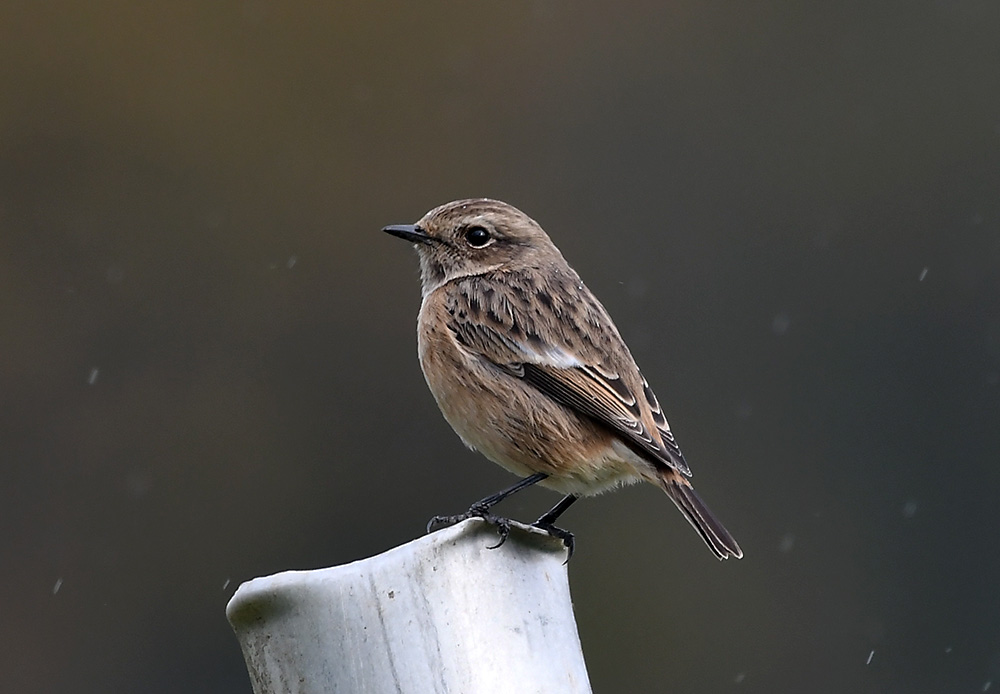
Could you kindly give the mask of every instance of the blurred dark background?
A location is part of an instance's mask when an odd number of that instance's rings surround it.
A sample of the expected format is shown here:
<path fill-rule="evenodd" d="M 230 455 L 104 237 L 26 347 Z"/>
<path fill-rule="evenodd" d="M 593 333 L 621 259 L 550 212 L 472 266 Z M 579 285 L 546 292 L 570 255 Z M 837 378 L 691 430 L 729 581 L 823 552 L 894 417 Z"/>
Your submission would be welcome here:
<path fill-rule="evenodd" d="M 989 1 L 847 2 L 496 3 L 6 2 L 0 10 L 0 619 L 0 669 L 9 692 L 250 692 L 249 683 L 223 608 L 239 582 L 261 574 L 349 562 L 413 539 L 434 513 L 458 511 L 513 479 L 461 445 L 441 418 L 422 380 L 415 353 L 418 266 L 410 248 L 378 231 L 454 198 L 484 195 L 508 200 L 539 220 L 611 313 L 664 404 L 702 493 L 746 549 L 744 561 L 718 564 L 660 491 L 638 487 L 578 504 L 563 519 L 579 538 L 570 573 L 582 641 L 596 692 L 981 692 L 1000 679 L 1000 416 L 1000 6 Z M 557 498 L 533 489 L 501 508 L 530 521 Z"/>

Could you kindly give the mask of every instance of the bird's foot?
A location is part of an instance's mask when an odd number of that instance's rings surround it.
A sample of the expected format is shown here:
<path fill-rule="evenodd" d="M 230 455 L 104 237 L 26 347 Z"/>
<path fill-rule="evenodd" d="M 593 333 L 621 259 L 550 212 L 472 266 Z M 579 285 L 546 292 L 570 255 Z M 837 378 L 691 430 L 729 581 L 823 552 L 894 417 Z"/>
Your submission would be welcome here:
<path fill-rule="evenodd" d="M 511 523 L 509 519 L 492 514 L 487 507 L 475 504 L 464 513 L 450 516 L 434 516 L 427 524 L 426 531 L 430 533 L 439 528 L 450 526 L 471 518 L 479 518 L 492 525 L 496 528 L 499 538 L 497 544 L 488 547 L 488 549 L 497 549 L 505 543 L 509 536 L 511 527 Z"/>
<path fill-rule="evenodd" d="M 566 563 L 572 558 L 575 547 L 575 538 L 574 534 L 564 529 L 560 528 L 549 522 L 545 522 L 540 519 L 531 525 L 542 530 L 543 530 L 553 537 L 562 541 L 568 552 Z"/>

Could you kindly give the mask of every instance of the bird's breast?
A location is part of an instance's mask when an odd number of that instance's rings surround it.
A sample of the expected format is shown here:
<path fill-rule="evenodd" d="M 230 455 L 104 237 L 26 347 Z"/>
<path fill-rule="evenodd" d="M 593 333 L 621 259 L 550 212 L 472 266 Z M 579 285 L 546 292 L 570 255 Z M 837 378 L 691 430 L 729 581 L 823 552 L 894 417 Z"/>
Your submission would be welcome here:
<path fill-rule="evenodd" d="M 638 467 L 646 465 L 618 442 L 610 431 L 553 400 L 504 369 L 462 346 L 448 326 L 447 312 L 432 294 L 425 299 L 418 322 L 418 355 L 426 381 L 444 417 L 466 445 L 517 475 L 524 476 L 539 472 L 551 475 L 544 485 L 562 492 L 586 495 L 597 493 L 644 476 Z"/>

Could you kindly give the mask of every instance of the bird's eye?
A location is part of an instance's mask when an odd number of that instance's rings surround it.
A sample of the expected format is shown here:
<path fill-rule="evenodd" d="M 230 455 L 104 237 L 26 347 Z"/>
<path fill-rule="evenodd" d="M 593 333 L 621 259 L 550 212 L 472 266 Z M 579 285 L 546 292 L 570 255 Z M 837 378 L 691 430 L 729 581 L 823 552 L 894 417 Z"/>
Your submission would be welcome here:
<path fill-rule="evenodd" d="M 481 248 L 487 245 L 491 239 L 490 233 L 484 228 L 480 226 L 476 226 L 468 229 L 465 234 L 465 237 L 470 246 L 477 248 Z"/>

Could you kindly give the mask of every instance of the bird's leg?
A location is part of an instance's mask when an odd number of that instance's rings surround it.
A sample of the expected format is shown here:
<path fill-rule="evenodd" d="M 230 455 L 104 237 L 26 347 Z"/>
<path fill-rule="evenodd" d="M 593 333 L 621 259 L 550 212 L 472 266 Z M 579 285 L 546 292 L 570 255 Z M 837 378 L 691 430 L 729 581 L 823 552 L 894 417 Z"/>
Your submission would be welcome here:
<path fill-rule="evenodd" d="M 544 514 L 531 525 L 544 530 L 553 537 L 562 540 L 568 551 L 567 562 L 572 558 L 575 547 L 575 539 L 573 534 L 565 529 L 559 528 L 554 525 L 555 520 L 580 497 L 570 494 L 561 499 L 554 507 Z"/>
<path fill-rule="evenodd" d="M 504 543 L 509 535 L 510 529 L 510 520 L 490 513 L 491 508 L 516 492 L 533 485 L 545 479 L 548 475 L 544 473 L 536 473 L 519 481 L 511 487 L 473 503 L 465 513 L 451 516 L 436 516 L 430 519 L 427 525 L 427 532 L 431 532 L 438 527 L 449 526 L 474 517 L 480 518 L 496 527 L 500 541 L 489 549 L 496 549 Z"/>

